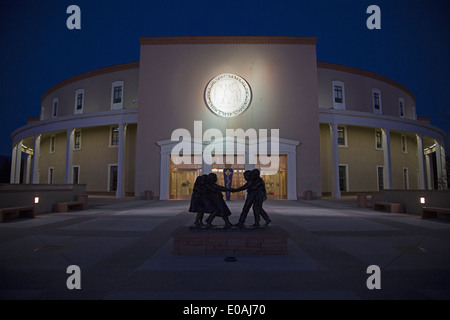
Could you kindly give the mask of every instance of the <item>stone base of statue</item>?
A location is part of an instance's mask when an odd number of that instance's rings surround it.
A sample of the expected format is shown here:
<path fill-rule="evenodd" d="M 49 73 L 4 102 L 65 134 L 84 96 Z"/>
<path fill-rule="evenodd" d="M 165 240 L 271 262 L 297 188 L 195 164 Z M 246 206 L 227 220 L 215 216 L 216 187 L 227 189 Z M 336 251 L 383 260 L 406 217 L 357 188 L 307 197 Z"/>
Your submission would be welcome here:
<path fill-rule="evenodd" d="M 255 228 L 247 226 L 243 228 L 232 227 L 232 228 L 215 227 L 211 228 L 191 227 L 180 227 L 173 231 L 171 235 L 173 239 L 173 253 L 176 255 L 192 255 L 215 254 L 245 254 L 268 255 L 280 255 L 287 254 L 287 240 L 290 234 L 279 226 L 272 226 Z"/>

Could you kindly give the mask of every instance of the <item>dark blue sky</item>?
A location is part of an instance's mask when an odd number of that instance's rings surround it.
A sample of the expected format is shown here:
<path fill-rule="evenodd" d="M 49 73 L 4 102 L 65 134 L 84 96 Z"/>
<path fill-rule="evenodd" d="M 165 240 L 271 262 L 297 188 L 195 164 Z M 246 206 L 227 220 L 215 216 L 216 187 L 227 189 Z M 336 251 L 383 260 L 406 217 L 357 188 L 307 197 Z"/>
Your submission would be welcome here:
<path fill-rule="evenodd" d="M 2 3 L 0 14 L 0 39 L 1 87 L 2 93 L 0 103 L 0 154 L 10 155 L 11 151 L 11 132 L 26 124 L 26 117 L 39 117 L 41 99 L 46 90 L 60 81 L 83 72 L 110 65 L 139 60 L 139 37 L 152 36 L 317 36 L 317 60 L 348 65 L 378 73 L 400 82 L 412 91 L 416 98 L 418 116 L 430 116 L 432 124 L 450 134 L 450 18 L 450 0 L 391 0 L 387 1 L 369 0 L 280 0 L 276 1 L 254 0 L 187 1 L 175 0 L 70 0 L 41 0 L 37 1 L 17 0 Z M 368 30 L 366 26 L 366 8 L 373 3 L 381 8 L 381 30 Z M 66 26 L 66 8 L 73 3 L 81 8 L 81 30 L 69 30 Z"/>

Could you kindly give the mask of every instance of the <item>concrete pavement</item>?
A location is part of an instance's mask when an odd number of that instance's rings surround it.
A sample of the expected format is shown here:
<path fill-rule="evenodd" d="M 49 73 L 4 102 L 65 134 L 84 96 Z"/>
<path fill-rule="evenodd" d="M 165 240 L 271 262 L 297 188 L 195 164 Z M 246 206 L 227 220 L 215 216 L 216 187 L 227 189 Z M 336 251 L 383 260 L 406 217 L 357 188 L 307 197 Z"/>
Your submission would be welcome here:
<path fill-rule="evenodd" d="M 315 200 L 311 201 L 268 201 L 263 205 L 275 224 L 289 232 L 288 255 L 234 255 L 238 261 L 228 262 L 223 259 L 228 255 L 173 256 L 170 233 L 179 226 L 190 225 L 194 220 L 194 215 L 187 212 L 189 201 L 160 201 L 130 200 L 121 202 L 103 203 L 84 211 L 38 215 L 35 219 L 23 220 L 0 224 L 0 300 L 55 299 L 85 299 L 216 300 L 292 300 L 313 299 L 340 300 L 393 299 L 397 300 L 450 299 L 450 223 L 438 221 L 422 220 L 418 215 L 385 213 L 356 207 L 356 201 Z M 69 290 L 65 282 L 72 275 L 66 272 L 69 265 L 79 265 L 81 290 Z M 368 289 L 366 280 L 373 275 L 366 270 L 371 264 L 379 267 L 381 289 Z M 236 223 L 244 201 L 229 201 L 228 205 L 233 213 L 230 220 Z M 247 223 L 254 223 L 250 213 Z M 222 224 L 221 219 L 215 219 L 214 224 Z"/>

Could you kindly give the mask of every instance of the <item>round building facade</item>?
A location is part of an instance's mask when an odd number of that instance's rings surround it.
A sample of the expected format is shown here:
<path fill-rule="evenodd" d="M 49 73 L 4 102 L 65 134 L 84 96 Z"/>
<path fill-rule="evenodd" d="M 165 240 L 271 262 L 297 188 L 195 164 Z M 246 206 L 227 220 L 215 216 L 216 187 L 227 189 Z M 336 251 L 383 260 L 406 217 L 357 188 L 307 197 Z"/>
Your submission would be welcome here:
<path fill-rule="evenodd" d="M 336 64 L 316 61 L 316 38 L 296 37 L 172 37 L 168 38 L 141 38 L 140 61 L 98 69 L 69 78 L 50 88 L 42 97 L 40 118 L 33 119 L 13 133 L 11 183 L 54 184 L 85 184 L 88 194 L 142 197 L 149 191 L 158 199 L 189 199 L 195 179 L 199 174 L 213 172 L 218 174 L 220 184 L 230 181 L 233 188 L 244 184 L 243 171 L 254 168 L 261 168 L 269 197 L 273 199 L 302 199 L 308 192 L 317 198 L 388 189 L 441 189 L 446 187 L 444 133 L 425 119 L 417 117 L 415 96 L 400 83 L 372 72 Z M 245 193 L 233 194 L 233 198 L 243 198 Z"/>

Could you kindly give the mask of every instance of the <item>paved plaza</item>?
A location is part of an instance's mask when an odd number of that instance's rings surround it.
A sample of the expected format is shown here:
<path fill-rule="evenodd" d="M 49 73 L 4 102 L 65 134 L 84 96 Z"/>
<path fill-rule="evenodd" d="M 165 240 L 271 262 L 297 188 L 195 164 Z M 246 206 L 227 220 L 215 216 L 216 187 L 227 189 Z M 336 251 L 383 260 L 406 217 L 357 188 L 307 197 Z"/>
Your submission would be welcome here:
<path fill-rule="evenodd" d="M 189 201 L 155 201 L 135 200 L 103 202 L 90 199 L 89 210 L 37 215 L 35 219 L 19 220 L 0 224 L 0 300 L 54 299 L 159 300 L 294 300 L 314 299 L 339 300 L 393 299 L 397 300 L 450 299 L 450 222 L 423 220 L 418 215 L 389 213 L 357 208 L 356 201 L 313 200 L 309 201 L 267 201 L 264 205 L 274 224 L 289 232 L 287 255 L 233 255 L 237 261 L 231 262 L 224 260 L 231 255 L 174 255 L 171 232 L 180 226 L 190 226 L 194 220 L 194 214 L 188 212 Z M 68 290 L 66 283 L 71 274 L 66 272 L 69 265 L 79 266 L 81 289 Z M 380 267 L 380 289 L 368 289 L 366 280 L 373 275 L 366 270 L 373 265 Z M 237 222 L 244 201 L 228 201 L 232 213 L 231 222 Z M 249 214 L 247 224 L 253 223 L 253 215 Z M 218 217 L 213 224 L 223 224 Z"/>

